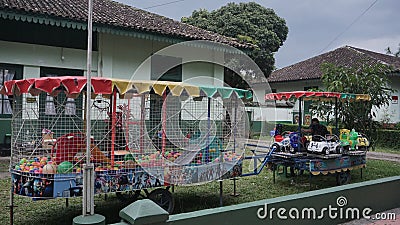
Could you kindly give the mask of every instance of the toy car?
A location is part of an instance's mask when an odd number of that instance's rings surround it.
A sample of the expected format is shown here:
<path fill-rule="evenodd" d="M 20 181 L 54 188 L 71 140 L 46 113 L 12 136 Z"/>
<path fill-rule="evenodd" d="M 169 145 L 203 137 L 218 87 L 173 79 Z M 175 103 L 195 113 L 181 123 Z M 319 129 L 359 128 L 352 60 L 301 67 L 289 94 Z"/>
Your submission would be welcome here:
<path fill-rule="evenodd" d="M 370 143 L 366 135 L 362 133 L 358 133 L 358 137 L 357 142 L 358 142 L 356 148 L 358 150 L 364 151 L 368 151 L 370 146 Z"/>
<path fill-rule="evenodd" d="M 300 145 L 299 138 L 300 137 L 299 132 L 290 132 L 286 131 L 281 134 L 283 135 L 275 135 L 274 139 L 274 143 L 271 146 L 271 148 L 275 148 L 275 152 L 287 152 L 294 153 L 298 152 L 299 146 Z"/>
<path fill-rule="evenodd" d="M 287 131 L 283 132 L 281 133 L 283 134 L 275 134 L 274 138 L 274 142 L 271 146 L 271 149 L 275 149 L 275 152 L 284 152 L 289 151 L 291 146 L 290 145 L 290 141 L 289 132 L 285 132 Z"/>
<path fill-rule="evenodd" d="M 312 137 L 312 141 L 308 144 L 307 148 L 307 152 L 311 153 L 315 153 L 327 155 L 331 153 L 341 154 L 343 151 L 343 149 L 340 142 L 338 137 L 335 135 L 327 135 L 324 137 L 319 135 L 315 135 Z"/>
<path fill-rule="evenodd" d="M 353 129 L 351 131 L 347 129 L 341 129 L 340 132 L 340 138 L 341 146 L 343 147 L 344 151 L 353 151 L 355 150 L 368 151 L 369 147 L 370 147 L 370 143 L 366 135 L 361 133 L 357 132 Z"/>

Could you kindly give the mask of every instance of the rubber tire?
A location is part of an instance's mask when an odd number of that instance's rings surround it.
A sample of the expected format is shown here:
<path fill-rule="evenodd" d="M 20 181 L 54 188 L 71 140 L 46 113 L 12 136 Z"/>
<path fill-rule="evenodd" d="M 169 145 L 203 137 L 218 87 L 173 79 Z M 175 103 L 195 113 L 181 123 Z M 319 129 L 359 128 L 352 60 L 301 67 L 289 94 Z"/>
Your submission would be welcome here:
<path fill-rule="evenodd" d="M 125 203 L 126 202 L 133 202 L 137 200 L 140 195 L 141 190 L 132 190 L 134 191 L 130 191 L 116 192 L 116 196 L 120 201 Z"/>
<path fill-rule="evenodd" d="M 337 154 L 341 154 L 342 152 L 341 147 L 339 146 L 337 146 L 335 152 Z"/>
<path fill-rule="evenodd" d="M 350 171 L 346 171 L 342 172 L 336 173 L 336 179 L 337 185 L 344 185 L 350 183 L 351 177 Z"/>
<path fill-rule="evenodd" d="M 163 188 L 159 188 L 154 190 L 149 193 L 148 198 L 157 204 L 165 210 L 170 214 L 172 214 L 174 210 L 175 202 L 172 193 L 167 190 Z"/>
<path fill-rule="evenodd" d="M 329 149 L 326 147 L 325 146 L 322 150 L 322 154 L 325 155 L 329 155 Z"/>
<path fill-rule="evenodd" d="M 275 145 L 276 148 L 274 152 L 280 152 L 281 150 L 279 144 L 275 143 L 271 145 L 271 149 L 274 148 Z"/>

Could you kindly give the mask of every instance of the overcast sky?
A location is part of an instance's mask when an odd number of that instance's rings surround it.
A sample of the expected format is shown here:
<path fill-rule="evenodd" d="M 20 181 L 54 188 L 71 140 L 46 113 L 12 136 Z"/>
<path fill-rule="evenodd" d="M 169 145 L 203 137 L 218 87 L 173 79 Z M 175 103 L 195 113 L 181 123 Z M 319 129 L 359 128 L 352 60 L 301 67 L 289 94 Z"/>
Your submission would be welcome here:
<path fill-rule="evenodd" d="M 289 33 L 286 41 L 276 54 L 276 67 L 281 68 L 334 49 L 342 46 L 349 45 L 374 51 L 384 53 L 386 48 L 390 47 L 397 50 L 400 40 L 400 0 L 379 0 L 374 4 L 375 0 L 254 0 L 265 7 L 274 9 L 277 15 L 285 19 L 289 29 Z M 250 1 L 216 0 L 207 0 L 203 1 L 195 0 L 164 0 L 117 0 L 117 1 L 156 13 L 177 20 L 184 16 L 190 16 L 193 10 L 203 8 L 209 10 L 217 9 L 229 2 L 248 2 Z M 339 34 L 343 34 L 334 41 L 333 41 Z M 367 11 L 365 10 L 373 4 L 373 6 Z M 174 2 L 174 3 L 163 5 L 161 4 Z"/>

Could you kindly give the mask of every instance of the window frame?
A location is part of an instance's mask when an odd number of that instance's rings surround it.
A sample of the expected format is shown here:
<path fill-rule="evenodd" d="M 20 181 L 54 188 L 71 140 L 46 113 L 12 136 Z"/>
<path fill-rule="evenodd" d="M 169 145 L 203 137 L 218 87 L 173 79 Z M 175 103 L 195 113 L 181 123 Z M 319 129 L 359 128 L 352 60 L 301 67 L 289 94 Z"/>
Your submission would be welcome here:
<path fill-rule="evenodd" d="M 18 80 L 22 79 L 23 75 L 23 65 L 13 64 L 0 63 L 0 76 L 3 76 L 2 83 L 1 81 L 0 86 L 1 88 L 4 84 L 4 71 L 7 70 L 14 70 L 15 72 L 14 76 L 12 80 Z M 8 96 L 8 99 L 5 99 L 5 95 L 0 95 L 0 100 L 2 104 L 1 103 L 0 112 L 0 118 L 12 118 L 12 112 L 9 114 L 5 114 L 3 110 L 4 108 L 4 102 L 6 102 L 8 100 L 10 102 L 11 108 L 13 111 L 13 106 L 14 96 Z"/>

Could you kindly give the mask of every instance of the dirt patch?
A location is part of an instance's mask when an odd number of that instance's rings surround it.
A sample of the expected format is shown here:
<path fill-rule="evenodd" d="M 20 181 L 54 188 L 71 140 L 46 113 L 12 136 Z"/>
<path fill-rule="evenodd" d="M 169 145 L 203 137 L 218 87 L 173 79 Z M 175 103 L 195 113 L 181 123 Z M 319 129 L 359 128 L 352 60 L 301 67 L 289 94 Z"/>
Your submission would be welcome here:
<path fill-rule="evenodd" d="M 367 158 L 369 159 L 373 159 L 389 161 L 400 163 L 400 154 L 385 153 L 381 152 L 373 152 L 369 151 L 367 154 Z"/>

